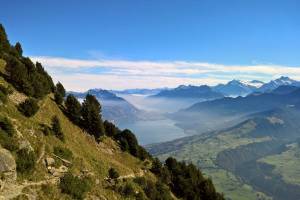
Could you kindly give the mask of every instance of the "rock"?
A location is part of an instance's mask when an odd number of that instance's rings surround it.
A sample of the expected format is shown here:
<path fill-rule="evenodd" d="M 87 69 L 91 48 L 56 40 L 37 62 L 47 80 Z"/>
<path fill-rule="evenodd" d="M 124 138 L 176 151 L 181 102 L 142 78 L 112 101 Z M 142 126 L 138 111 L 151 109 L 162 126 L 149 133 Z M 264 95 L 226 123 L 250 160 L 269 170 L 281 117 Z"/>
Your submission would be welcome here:
<path fill-rule="evenodd" d="M 14 158 L 11 153 L 7 150 L 1 147 L 0 148 L 0 173 L 6 181 L 15 181 L 17 177 L 16 168 L 16 163 Z"/>
<path fill-rule="evenodd" d="M 58 170 L 60 173 L 64 173 L 68 172 L 68 167 L 67 167 L 63 165 L 59 167 Z"/>
<path fill-rule="evenodd" d="M 50 157 L 46 157 L 45 162 L 46 162 L 46 166 L 53 166 L 55 164 L 55 160 L 54 159 Z"/>
<path fill-rule="evenodd" d="M 98 179 L 96 179 L 95 182 L 96 185 L 99 185 L 100 184 L 100 180 Z"/>
<path fill-rule="evenodd" d="M 19 149 L 27 149 L 29 151 L 34 151 L 34 150 L 29 141 L 23 138 L 20 142 L 19 147 Z"/>
<path fill-rule="evenodd" d="M 68 168 L 65 166 L 63 165 L 58 168 L 51 167 L 50 170 L 48 167 L 48 172 L 50 173 L 55 177 L 59 177 L 63 176 L 64 173 L 68 172 Z"/>

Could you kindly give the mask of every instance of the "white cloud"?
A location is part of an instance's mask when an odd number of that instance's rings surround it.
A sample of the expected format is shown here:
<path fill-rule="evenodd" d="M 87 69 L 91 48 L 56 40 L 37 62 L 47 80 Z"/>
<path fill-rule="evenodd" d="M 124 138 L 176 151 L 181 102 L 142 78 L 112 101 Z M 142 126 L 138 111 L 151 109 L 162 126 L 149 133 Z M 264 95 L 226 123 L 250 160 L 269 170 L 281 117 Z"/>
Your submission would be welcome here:
<path fill-rule="evenodd" d="M 106 59 L 96 60 L 72 59 L 59 57 L 37 56 L 31 56 L 33 60 L 41 62 L 49 72 L 53 75 L 55 79 L 61 81 L 70 90 L 84 90 L 97 87 L 113 89 L 134 88 L 138 88 L 170 87 L 174 87 L 180 84 L 214 84 L 231 79 L 243 79 L 241 80 L 257 79 L 266 81 L 279 76 L 284 75 L 296 78 L 300 77 L 300 67 L 294 67 L 278 65 L 226 65 L 202 62 L 184 61 L 141 61 L 119 60 Z"/>

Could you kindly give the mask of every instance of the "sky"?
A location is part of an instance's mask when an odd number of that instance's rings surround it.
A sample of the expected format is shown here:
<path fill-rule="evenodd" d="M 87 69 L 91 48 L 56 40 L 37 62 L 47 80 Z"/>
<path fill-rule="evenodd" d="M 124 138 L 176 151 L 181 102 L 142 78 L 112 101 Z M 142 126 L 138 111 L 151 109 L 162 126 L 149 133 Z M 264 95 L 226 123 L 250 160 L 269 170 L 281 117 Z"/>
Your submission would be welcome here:
<path fill-rule="evenodd" d="M 84 1 L 76 0 L 10 0 L 1 2 L 0 22 L 5 27 L 11 43 L 19 42 L 23 45 L 24 54 L 36 61 L 41 61 L 54 80 L 62 82 L 68 90 L 83 91 L 92 88 L 114 89 L 137 88 L 175 87 L 181 84 L 190 84 L 199 85 L 204 84 L 213 85 L 226 82 L 232 79 L 248 80 L 257 79 L 265 82 L 283 75 L 300 80 L 300 0 L 162 0 L 88 0 Z"/>

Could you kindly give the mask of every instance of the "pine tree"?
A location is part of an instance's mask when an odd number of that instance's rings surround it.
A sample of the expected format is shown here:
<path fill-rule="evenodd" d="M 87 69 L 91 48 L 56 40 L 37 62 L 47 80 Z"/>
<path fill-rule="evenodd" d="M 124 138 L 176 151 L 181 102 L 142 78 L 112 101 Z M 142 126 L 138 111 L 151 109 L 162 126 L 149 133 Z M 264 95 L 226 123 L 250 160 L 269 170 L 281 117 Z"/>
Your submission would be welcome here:
<path fill-rule="evenodd" d="M 56 92 L 57 92 L 63 97 L 65 97 L 66 93 L 64 86 L 59 82 L 56 84 Z"/>
<path fill-rule="evenodd" d="M 22 57 L 23 51 L 23 50 L 21 45 L 18 41 L 15 45 L 15 49 L 20 57 L 21 55 Z"/>
<path fill-rule="evenodd" d="M 71 95 L 68 95 L 66 99 L 65 105 L 66 107 L 66 111 L 69 117 L 75 124 L 79 124 L 80 123 L 81 115 L 81 105 L 78 100 L 77 100 L 75 96 Z"/>
<path fill-rule="evenodd" d="M 2 24 L 0 24 L 0 53 L 6 52 L 8 53 L 10 49 L 10 45 L 8 39 L 4 28 Z"/>
<path fill-rule="evenodd" d="M 62 104 L 64 99 L 63 98 L 60 93 L 56 92 L 55 91 L 54 98 L 55 102 L 59 105 L 61 105 Z"/>
<path fill-rule="evenodd" d="M 82 112 L 81 110 L 83 126 L 86 129 L 89 134 L 93 135 L 97 139 L 105 133 L 103 123 L 101 117 L 101 105 L 93 95 L 87 94 L 87 95 L 82 105 Z"/>

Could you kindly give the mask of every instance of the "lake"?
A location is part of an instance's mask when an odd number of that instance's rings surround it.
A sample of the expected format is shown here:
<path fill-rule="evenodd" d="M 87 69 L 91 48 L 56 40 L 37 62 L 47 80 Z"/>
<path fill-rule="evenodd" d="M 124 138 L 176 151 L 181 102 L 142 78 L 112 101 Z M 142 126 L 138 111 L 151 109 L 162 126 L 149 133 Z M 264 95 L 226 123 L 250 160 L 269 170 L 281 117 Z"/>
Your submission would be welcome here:
<path fill-rule="evenodd" d="M 162 120 L 142 121 L 137 121 L 132 123 L 120 124 L 119 125 L 120 128 L 123 129 L 127 128 L 134 132 L 138 140 L 141 145 L 145 145 L 153 143 L 163 142 L 168 141 L 182 137 L 186 136 L 186 135 L 182 129 L 178 128 L 172 120 L 168 119 L 160 119 Z"/>

